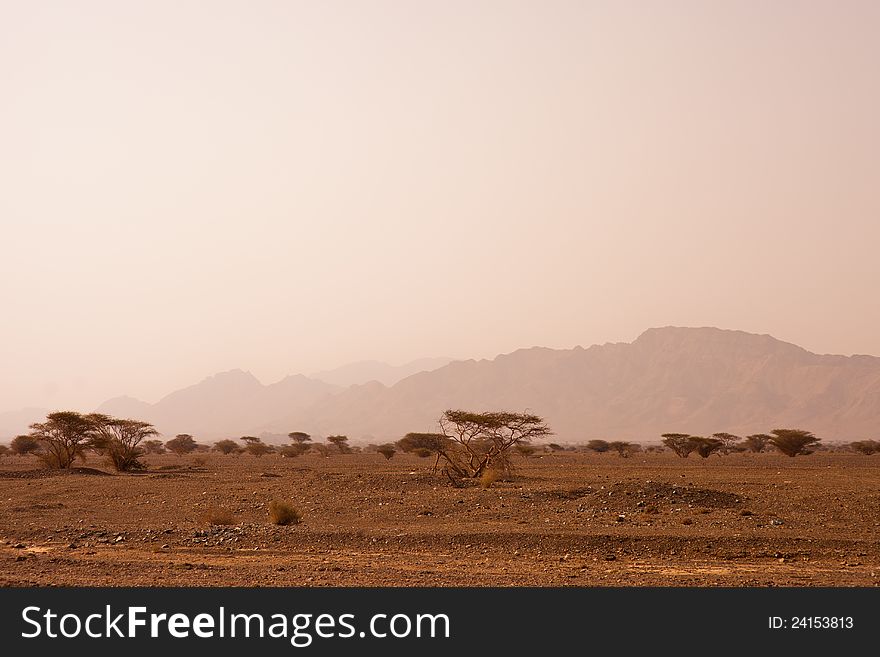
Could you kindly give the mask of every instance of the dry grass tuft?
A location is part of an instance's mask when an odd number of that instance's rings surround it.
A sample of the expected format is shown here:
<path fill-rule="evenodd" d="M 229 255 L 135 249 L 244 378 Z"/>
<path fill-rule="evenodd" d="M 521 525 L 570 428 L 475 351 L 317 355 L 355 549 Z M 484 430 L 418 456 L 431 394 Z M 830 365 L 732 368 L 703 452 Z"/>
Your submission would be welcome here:
<path fill-rule="evenodd" d="M 299 524 L 303 518 L 301 512 L 289 503 L 275 500 L 268 504 L 268 510 L 271 522 L 277 525 L 284 525 Z"/>
<path fill-rule="evenodd" d="M 479 483 L 480 487 L 486 489 L 490 488 L 492 484 L 499 480 L 501 477 L 501 473 L 494 469 L 486 469 L 481 475 L 479 479 Z"/>
<path fill-rule="evenodd" d="M 233 514 L 229 511 L 224 509 L 211 509 L 205 515 L 205 519 L 208 524 L 213 525 L 232 525 L 236 524 Z"/>

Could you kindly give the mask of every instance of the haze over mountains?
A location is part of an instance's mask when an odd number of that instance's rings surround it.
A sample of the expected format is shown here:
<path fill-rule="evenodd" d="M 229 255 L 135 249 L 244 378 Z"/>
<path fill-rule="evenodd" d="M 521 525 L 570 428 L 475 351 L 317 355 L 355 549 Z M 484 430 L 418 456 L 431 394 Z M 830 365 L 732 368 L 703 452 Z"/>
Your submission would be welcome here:
<path fill-rule="evenodd" d="M 781 427 L 807 428 L 827 439 L 854 439 L 880 436 L 880 357 L 817 355 L 769 336 L 711 328 L 666 328 L 649 329 L 632 343 L 614 343 L 562 350 L 535 347 L 485 360 L 452 361 L 429 359 L 398 368 L 366 362 L 319 374 L 329 381 L 297 375 L 267 386 L 240 369 L 218 374 L 187 388 L 173 392 L 153 405 L 125 396 L 106 401 L 98 411 L 152 421 L 166 437 L 186 431 L 201 440 L 301 430 L 320 436 L 342 433 L 354 440 L 392 440 L 409 431 L 433 431 L 438 415 L 447 408 L 530 410 L 546 417 L 562 443 L 598 438 L 652 441 L 668 431 L 704 434 L 721 431 L 745 434 Z M 391 384 L 370 381 L 345 387 L 332 382 L 360 381 L 375 374 Z M 441 366 L 405 376 L 407 368 Z M 0 431 L 11 424 L 0 416 Z M 19 422 L 28 414 L 23 411 L 13 419 Z"/>

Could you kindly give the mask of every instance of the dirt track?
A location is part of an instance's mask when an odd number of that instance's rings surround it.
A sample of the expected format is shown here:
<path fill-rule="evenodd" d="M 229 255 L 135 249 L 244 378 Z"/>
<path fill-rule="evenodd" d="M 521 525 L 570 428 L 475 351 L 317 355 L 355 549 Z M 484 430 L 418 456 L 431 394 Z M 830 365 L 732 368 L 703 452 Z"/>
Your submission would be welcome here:
<path fill-rule="evenodd" d="M 431 471 L 431 461 L 400 454 L 388 462 L 377 453 L 284 459 L 276 456 L 150 457 L 146 474 L 120 475 L 96 472 L 104 467 L 95 456 L 84 465 L 91 470 L 62 473 L 40 471 L 34 458 L 0 459 L 0 584 L 7 586 L 59 585 L 430 586 L 510 585 L 639 586 L 644 585 L 727 586 L 880 585 L 880 456 L 821 453 L 792 459 L 774 454 L 680 459 L 670 454 L 646 454 L 625 460 L 613 455 L 554 454 L 519 461 L 516 481 L 457 489 Z M 292 501 L 305 515 L 302 524 L 282 528 L 268 523 L 266 505 L 272 498 Z M 236 526 L 212 526 L 204 519 L 209 510 L 233 511 Z"/>

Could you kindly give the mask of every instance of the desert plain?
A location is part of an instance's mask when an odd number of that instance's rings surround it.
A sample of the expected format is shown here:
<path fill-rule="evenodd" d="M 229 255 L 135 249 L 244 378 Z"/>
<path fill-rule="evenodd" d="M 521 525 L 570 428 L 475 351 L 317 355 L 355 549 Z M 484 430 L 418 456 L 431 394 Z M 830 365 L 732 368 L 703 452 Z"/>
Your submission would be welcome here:
<path fill-rule="evenodd" d="M 577 452 L 554 452 L 517 460 L 513 480 L 455 487 L 445 476 L 432 472 L 432 460 L 401 453 L 388 460 L 376 453 L 300 456 L 150 455 L 145 472 L 116 474 L 95 454 L 69 471 L 42 470 L 35 456 L 0 458 L 0 586 L 876 586 L 880 585 L 880 456 L 825 451 L 793 458 L 771 453 L 680 458 L 670 453 L 640 453 L 630 458 Z M 280 527 L 270 522 L 266 508 L 272 500 L 288 501 L 303 514 L 300 523 Z"/>

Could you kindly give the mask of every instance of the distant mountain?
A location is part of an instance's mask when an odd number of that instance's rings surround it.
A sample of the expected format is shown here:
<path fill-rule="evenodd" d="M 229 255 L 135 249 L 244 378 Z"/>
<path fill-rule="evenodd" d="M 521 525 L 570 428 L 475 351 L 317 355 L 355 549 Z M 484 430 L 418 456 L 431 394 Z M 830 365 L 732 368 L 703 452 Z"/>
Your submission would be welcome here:
<path fill-rule="evenodd" d="M 390 386 L 407 377 L 420 372 L 435 370 L 448 364 L 453 359 L 447 358 L 423 358 L 397 366 L 378 361 L 361 361 L 345 365 L 335 369 L 314 373 L 309 377 L 328 383 L 344 387 L 364 384 L 375 380 L 386 386 Z"/>
<path fill-rule="evenodd" d="M 524 349 L 490 360 L 453 362 L 435 371 L 413 375 L 388 388 L 375 383 L 357 386 L 325 398 L 298 416 L 297 424 L 305 430 L 394 438 L 408 431 L 423 431 L 435 428 L 437 416 L 446 408 L 531 410 L 547 418 L 560 441 L 577 441 L 595 438 L 657 440 L 662 432 L 708 433 L 726 431 L 743 434 L 783 427 L 807 428 L 830 440 L 880 436 L 880 357 L 818 355 L 768 336 L 715 328 L 651 328 L 632 343 L 618 343 L 566 350 L 540 348 Z"/>
<path fill-rule="evenodd" d="M 247 372 L 236 370 L 212 376 L 195 385 L 173 393 L 152 405 L 125 397 L 107 401 L 99 411 L 151 420 L 166 436 L 185 431 L 203 440 L 248 434 L 279 436 L 296 429 L 321 436 L 336 433 L 374 441 L 394 440 L 407 432 L 434 430 L 439 415 L 446 408 L 530 410 L 545 417 L 561 442 L 594 439 L 658 440 L 662 432 L 710 433 L 723 430 L 743 435 L 783 427 L 806 428 L 827 439 L 880 438 L 880 357 L 817 355 L 769 336 L 711 328 L 650 328 L 632 343 L 613 343 L 562 350 L 535 347 L 485 360 L 454 361 L 436 369 L 415 373 L 389 386 L 375 380 L 345 388 L 304 376 L 292 376 L 272 385 L 264 385 Z M 338 375 L 337 381 L 354 380 L 372 368 L 359 364 Z"/>
<path fill-rule="evenodd" d="M 234 370 L 210 376 L 197 384 L 171 393 L 152 405 L 129 397 L 111 399 L 100 406 L 97 411 L 114 415 L 142 419 L 152 422 L 166 436 L 181 433 L 192 433 L 197 439 L 204 438 L 236 437 L 253 433 L 270 418 L 276 419 L 288 414 L 302 411 L 326 396 L 340 390 L 335 386 L 300 375 L 290 376 L 274 384 L 264 385 L 248 372 Z"/>
<path fill-rule="evenodd" d="M 26 408 L 20 410 L 4 412 L 0 413 L 0 440 L 6 441 L 18 435 L 29 432 L 29 425 L 43 420 L 49 411 L 48 409 L 40 408 Z"/>

